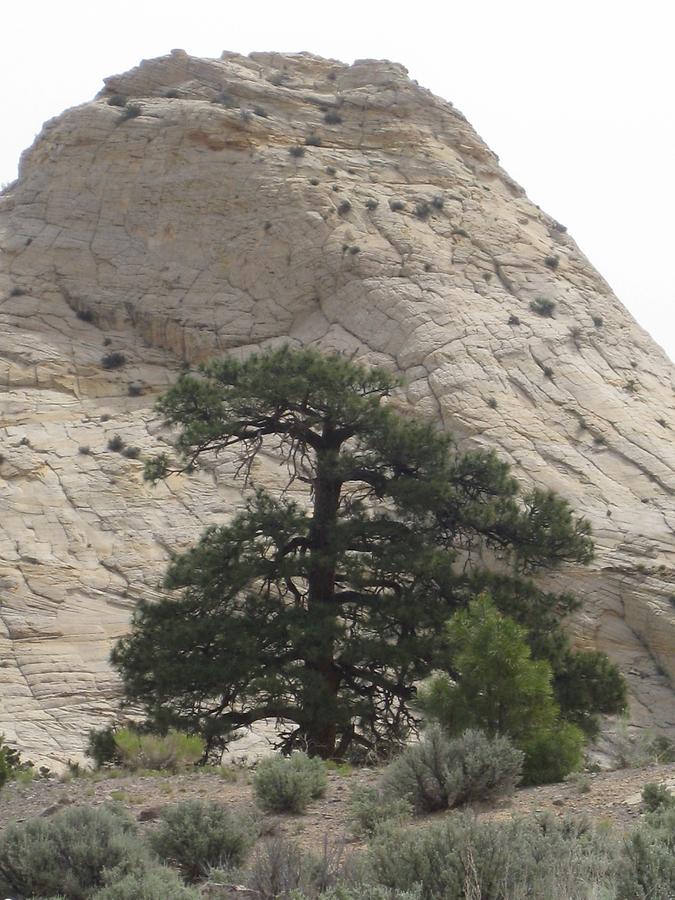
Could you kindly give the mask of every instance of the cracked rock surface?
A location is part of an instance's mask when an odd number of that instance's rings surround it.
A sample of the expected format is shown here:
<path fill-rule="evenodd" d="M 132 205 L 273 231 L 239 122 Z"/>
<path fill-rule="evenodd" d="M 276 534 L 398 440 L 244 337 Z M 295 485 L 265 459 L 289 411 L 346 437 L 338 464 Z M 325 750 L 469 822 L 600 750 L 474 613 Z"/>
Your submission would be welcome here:
<path fill-rule="evenodd" d="M 402 65 L 368 59 L 349 65 L 312 56 L 263 53 L 209 60 L 174 51 L 107 80 L 99 97 L 50 121 L 22 158 L 19 179 L 0 196 L 0 712 L 0 733 L 46 764 L 80 756 L 88 727 L 103 725 L 120 692 L 106 661 L 111 642 L 125 631 L 137 598 L 156 596 L 169 553 L 194 541 L 205 524 L 227 518 L 242 500 L 232 459 L 153 488 L 142 482 L 142 457 L 169 439 L 153 410 L 154 400 L 181 368 L 227 350 L 240 352 L 288 341 L 346 352 L 399 371 L 406 381 L 398 401 L 452 430 L 461 447 L 496 447 L 522 482 L 554 488 L 591 520 L 598 550 L 592 567 L 554 574 L 556 587 L 575 590 L 586 605 L 572 625 L 578 644 L 607 651 L 629 677 L 633 724 L 675 734 L 675 475 L 673 366 L 631 317 L 561 225 L 532 204 L 459 112 L 409 79 Z M 257 475 L 269 485 L 283 484 L 285 474 L 268 455 Z"/>

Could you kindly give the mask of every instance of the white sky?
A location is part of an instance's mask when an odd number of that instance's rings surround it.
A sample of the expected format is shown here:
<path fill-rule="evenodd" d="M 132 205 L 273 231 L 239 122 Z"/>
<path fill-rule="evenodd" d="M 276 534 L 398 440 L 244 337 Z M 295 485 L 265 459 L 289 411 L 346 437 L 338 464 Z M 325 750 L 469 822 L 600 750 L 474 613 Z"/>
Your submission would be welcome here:
<path fill-rule="evenodd" d="M 391 59 L 403 63 L 422 85 L 455 103 L 533 200 L 565 225 L 635 317 L 675 359 L 675 289 L 672 275 L 675 202 L 675 53 L 673 49 L 675 9 L 668 0 L 537 0 L 404 0 L 344 0 L 328 4 L 315 0 L 136 0 L 105 3 L 79 0 L 3 0 L 0 10 L 0 183 L 14 180 L 19 153 L 32 142 L 43 121 L 94 96 L 106 75 L 126 71 L 141 60 L 180 47 L 195 55 L 218 57 L 223 49 L 247 53 L 254 50 L 307 51 L 349 62 L 362 57 Z"/>

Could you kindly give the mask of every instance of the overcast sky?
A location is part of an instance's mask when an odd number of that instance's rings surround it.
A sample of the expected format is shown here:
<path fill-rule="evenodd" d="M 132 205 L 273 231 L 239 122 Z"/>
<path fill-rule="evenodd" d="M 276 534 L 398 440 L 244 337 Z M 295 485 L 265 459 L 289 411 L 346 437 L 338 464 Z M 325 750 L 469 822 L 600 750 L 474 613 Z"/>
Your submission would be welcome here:
<path fill-rule="evenodd" d="M 672 275 L 675 196 L 675 65 L 673 16 L 668 0 L 557 0 L 437 0 L 311 2 L 307 0 L 160 0 L 116 0 L 112 4 L 78 0 L 3 0 L 0 21 L 0 105 L 1 115 L 0 182 L 13 181 L 20 152 L 29 145 L 45 120 L 92 97 L 101 88 L 103 77 L 129 69 L 141 60 L 180 47 L 195 55 L 218 57 L 223 49 L 247 53 L 255 50 L 306 51 L 350 62 L 357 58 L 388 58 L 405 64 L 414 79 L 457 105 L 500 158 L 502 164 L 540 206 L 564 224 L 635 317 L 675 359 L 675 289 Z"/>

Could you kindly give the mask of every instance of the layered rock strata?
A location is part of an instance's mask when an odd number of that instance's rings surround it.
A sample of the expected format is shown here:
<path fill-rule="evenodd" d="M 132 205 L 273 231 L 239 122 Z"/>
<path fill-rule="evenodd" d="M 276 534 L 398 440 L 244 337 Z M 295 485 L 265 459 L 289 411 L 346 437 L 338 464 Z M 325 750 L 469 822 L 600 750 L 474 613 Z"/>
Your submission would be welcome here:
<path fill-rule="evenodd" d="M 152 407 L 157 395 L 183 364 L 287 341 L 341 351 L 400 371 L 406 382 L 398 402 L 452 429 L 461 447 L 496 447 L 522 482 L 554 488 L 592 521 L 598 553 L 593 566 L 555 575 L 556 587 L 574 589 L 586 603 L 572 627 L 580 645 L 599 647 L 620 663 L 630 682 L 634 724 L 675 732 L 675 510 L 673 366 L 631 317 L 561 225 L 530 202 L 459 112 L 409 79 L 404 67 L 384 61 L 359 60 L 351 66 L 309 55 L 230 54 L 208 61 L 175 51 L 108 80 L 98 98 L 50 121 L 21 160 L 19 179 L 0 196 L 0 357 L 3 388 L 0 417 L 0 732 L 45 763 L 78 757 L 88 728 L 103 723 L 117 704 L 118 685 L 106 662 L 111 641 L 124 632 L 137 598 L 156 596 L 168 553 L 193 541 L 205 524 L 230 516 L 242 497 L 230 459 L 153 489 L 142 482 L 140 457 L 168 440 Z M 268 456 L 257 475 L 268 484 L 283 483 L 285 472 Z M 120 435 L 125 453 L 109 449 Z"/>

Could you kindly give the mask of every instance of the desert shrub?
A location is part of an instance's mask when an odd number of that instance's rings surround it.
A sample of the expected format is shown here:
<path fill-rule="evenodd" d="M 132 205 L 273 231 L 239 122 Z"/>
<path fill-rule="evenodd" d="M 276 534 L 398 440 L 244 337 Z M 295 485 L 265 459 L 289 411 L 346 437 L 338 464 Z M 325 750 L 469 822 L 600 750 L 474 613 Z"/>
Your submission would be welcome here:
<path fill-rule="evenodd" d="M 407 798 L 417 812 L 429 812 L 475 801 L 492 799 L 512 792 L 519 779 L 523 761 L 523 753 L 515 749 L 507 738 L 500 736 L 490 738 L 482 732 L 469 730 L 456 739 L 448 739 L 438 726 L 429 729 L 420 743 L 407 747 L 386 769 L 382 778 L 382 786 L 386 796 Z"/>
<path fill-rule="evenodd" d="M 661 734 L 654 737 L 648 741 L 647 749 L 654 762 L 661 763 L 675 763 L 675 742 L 666 736 Z M 673 602 L 673 597 L 670 601 Z"/>
<path fill-rule="evenodd" d="M 386 823 L 401 823 L 409 819 L 412 813 L 411 803 L 403 797 L 387 796 L 381 788 L 360 785 L 352 787 L 348 803 L 350 826 L 352 833 L 357 836 L 371 836 Z"/>
<path fill-rule="evenodd" d="M 339 885 L 328 891 L 320 894 L 318 900 L 421 900 L 421 890 L 417 888 L 410 891 L 403 891 L 393 890 L 379 885 L 358 884 L 354 885 Z"/>
<path fill-rule="evenodd" d="M 510 314 L 508 321 L 508 325 L 516 326 L 520 325 L 520 320 L 518 316 L 514 314 Z"/>
<path fill-rule="evenodd" d="M 151 846 L 162 860 L 178 868 L 187 881 L 193 882 L 204 876 L 210 866 L 227 867 L 238 867 L 243 863 L 254 843 L 257 835 L 257 828 L 252 818 L 241 811 L 234 811 L 225 808 L 216 803 L 193 799 L 167 807 L 161 813 L 159 824 L 150 836 Z"/>
<path fill-rule="evenodd" d="M 161 866 L 154 866 L 142 872 L 132 872 L 119 879 L 107 885 L 93 895 L 91 900 L 200 900 L 202 894 L 196 889 L 187 887 L 171 869 Z"/>
<path fill-rule="evenodd" d="M 135 823 L 125 813 L 114 807 L 77 807 L 59 812 L 48 818 L 34 818 L 19 824 L 11 823 L 0 836 L 0 885 L 7 895 L 17 894 L 28 897 L 43 897 L 60 893 L 70 900 L 87 898 L 114 876 L 116 880 L 131 872 L 142 872 L 153 865 L 147 847 L 138 839 Z"/>
<path fill-rule="evenodd" d="M 273 756 L 265 758 L 259 762 L 254 776 L 253 785 L 257 801 L 264 810 L 271 812 L 282 812 L 303 813 L 310 801 L 323 795 L 327 782 L 324 762 L 317 758 L 311 758 L 300 752 L 296 752 L 287 757 Z"/>
<path fill-rule="evenodd" d="M 10 770 L 3 748 L 0 747 L 0 790 L 9 779 L 10 775 Z"/>
<path fill-rule="evenodd" d="M 26 764 L 21 763 L 20 752 L 5 743 L 4 735 L 0 735 L 0 788 L 17 772 L 24 768 Z"/>
<path fill-rule="evenodd" d="M 420 887 L 422 900 L 463 900 L 470 897 L 485 900 L 514 900 L 527 897 L 587 898 L 589 886 L 605 878 L 614 861 L 615 843 L 611 835 L 603 834 L 582 820 L 556 819 L 550 816 L 515 819 L 504 822 L 480 822 L 468 814 L 454 814 L 438 825 L 419 829 L 394 829 L 376 836 L 368 852 L 374 882 L 401 891 Z"/>
<path fill-rule="evenodd" d="M 328 165 L 325 170 L 328 175 L 330 176 L 334 176 L 338 173 L 335 167 Z"/>
<path fill-rule="evenodd" d="M 431 208 L 429 203 L 425 199 L 416 203 L 414 212 L 417 217 L 424 220 L 428 218 L 431 212 Z"/>
<path fill-rule="evenodd" d="M 599 328 L 603 326 L 604 322 L 602 317 L 593 315 L 595 316 L 592 316 L 592 320 L 595 327 Z"/>
<path fill-rule="evenodd" d="M 129 383 L 127 389 L 128 395 L 134 397 L 142 395 L 143 391 L 143 383 L 135 381 Z"/>
<path fill-rule="evenodd" d="M 261 900 L 276 900 L 281 897 L 290 900 L 301 900 L 323 896 L 323 892 L 345 883 L 345 875 L 352 882 L 359 871 L 352 864 L 355 858 L 345 855 L 345 841 L 332 841 L 325 835 L 321 853 L 306 851 L 292 840 L 274 837 L 266 841 L 257 849 L 252 862 L 244 876 L 245 885 Z"/>
<path fill-rule="evenodd" d="M 544 366 L 542 370 L 545 377 L 551 379 L 552 379 L 554 374 L 554 370 L 549 366 Z"/>
<path fill-rule="evenodd" d="M 305 138 L 304 143 L 307 146 L 314 146 L 318 147 L 322 145 L 322 140 L 320 136 L 315 134 L 311 134 Z"/>
<path fill-rule="evenodd" d="M 488 406 L 492 409 L 496 409 L 498 406 L 498 402 L 496 398 L 494 397 L 489 397 L 486 402 Z"/>
<path fill-rule="evenodd" d="M 88 455 L 92 452 L 89 445 L 80 445 L 78 448 L 78 453 L 81 455 Z"/>
<path fill-rule="evenodd" d="M 441 194 L 437 194 L 431 199 L 431 204 L 435 209 L 439 210 L 443 208 L 444 204 L 444 198 Z"/>
<path fill-rule="evenodd" d="M 300 145 L 295 145 L 290 147 L 288 152 L 292 157 L 297 158 L 304 156 L 306 151 L 304 146 Z"/>
<path fill-rule="evenodd" d="M 556 304 L 555 301 L 546 298 L 540 297 L 530 302 L 529 308 L 538 315 L 549 318 L 553 317 Z"/>
<path fill-rule="evenodd" d="M 573 786 L 579 794 L 583 794 L 590 793 L 592 789 L 592 782 L 590 776 L 583 772 L 574 772 L 565 778 L 565 781 Z"/>
<path fill-rule="evenodd" d="M 10 297 L 23 296 L 26 294 L 26 290 L 20 287 L 15 287 L 11 289 L 10 293 Z"/>
<path fill-rule="evenodd" d="M 327 110 L 324 115 L 324 122 L 329 125 L 337 125 L 341 124 L 343 120 L 340 114 L 333 110 Z"/>
<path fill-rule="evenodd" d="M 225 90 L 220 90 L 211 101 L 213 104 L 218 104 L 226 108 L 237 108 L 237 103 L 236 99 L 232 94 Z"/>
<path fill-rule="evenodd" d="M 122 450 L 122 455 L 127 458 L 132 459 L 137 459 L 140 455 L 140 448 L 133 446 L 128 446 Z"/>
<path fill-rule="evenodd" d="M 351 209 L 351 204 L 349 200 L 346 199 L 341 201 L 338 207 L 338 213 L 342 215 L 348 213 Z"/>
<path fill-rule="evenodd" d="M 645 817 L 645 821 L 628 836 L 621 853 L 616 900 L 671 900 L 675 895 L 675 807 L 670 807 Z"/>
<path fill-rule="evenodd" d="M 653 812 L 670 807 L 675 807 L 675 796 L 665 785 L 651 782 L 644 785 L 641 795 L 644 807 L 649 812 Z"/>
<path fill-rule="evenodd" d="M 204 741 L 197 735 L 191 735 L 171 729 L 164 735 L 141 733 L 129 728 L 124 728 L 114 732 L 114 741 L 124 766 L 133 770 L 145 768 L 150 769 L 168 769 L 172 771 L 192 765 L 200 759 L 204 752 Z"/>
<path fill-rule="evenodd" d="M 129 119 L 137 117 L 142 114 L 142 109 L 140 105 L 135 103 L 126 103 L 118 121 L 123 122 Z"/>
<path fill-rule="evenodd" d="M 253 112 L 256 116 L 264 118 L 268 118 L 269 114 L 267 110 L 260 106 L 256 106 L 253 108 Z"/>
<path fill-rule="evenodd" d="M 171 88 L 165 91 L 163 97 L 170 99 L 176 99 L 180 97 L 179 90 Z"/>
<path fill-rule="evenodd" d="M 582 763 L 586 739 L 581 729 L 571 723 L 559 722 L 555 727 L 539 731 L 523 742 L 521 746 L 525 753 L 523 769 L 523 785 L 534 785 L 560 782 L 570 773 L 578 769 Z"/>
<path fill-rule="evenodd" d="M 127 98 L 123 95 L 119 94 L 114 94 L 109 97 L 107 101 L 108 105 L 121 107 L 125 106 L 127 102 Z"/>
<path fill-rule="evenodd" d="M 389 204 L 391 211 L 399 211 L 403 210 L 405 206 L 404 202 L 398 199 L 392 199 Z"/>
<path fill-rule="evenodd" d="M 115 730 L 112 726 L 108 726 L 101 729 L 91 729 L 88 734 L 87 744 L 85 749 L 85 753 L 94 763 L 97 768 L 107 765 L 117 765 L 121 763 L 121 757 L 115 741 Z"/>
<path fill-rule="evenodd" d="M 365 207 L 370 211 L 374 211 L 378 206 L 378 201 L 373 198 L 368 198 L 365 202 Z"/>
<path fill-rule="evenodd" d="M 101 364 L 104 369 L 110 370 L 119 368 L 125 365 L 127 361 L 125 355 L 118 351 L 111 351 L 103 356 L 101 359 Z"/>
<path fill-rule="evenodd" d="M 76 314 L 77 318 L 83 321 L 88 322 L 92 322 L 94 317 L 93 312 L 89 309 L 83 308 L 77 310 Z"/>
<path fill-rule="evenodd" d="M 304 897 L 311 891 L 313 878 L 312 858 L 294 842 L 284 838 L 273 837 L 265 841 L 257 848 L 250 867 L 242 876 L 248 889 L 260 900 L 275 900 L 282 898 Z"/>
<path fill-rule="evenodd" d="M 109 451 L 116 452 L 121 452 L 125 445 L 124 440 L 118 433 L 108 440 L 107 447 Z"/>
<path fill-rule="evenodd" d="M 558 256 L 554 255 L 547 255 L 544 260 L 545 265 L 553 270 L 557 269 L 559 265 L 560 260 Z"/>

